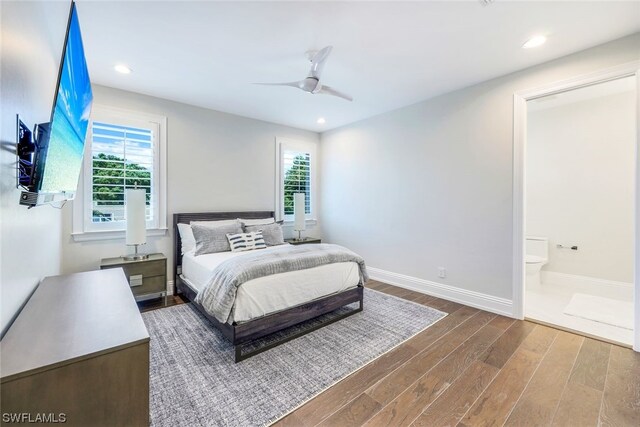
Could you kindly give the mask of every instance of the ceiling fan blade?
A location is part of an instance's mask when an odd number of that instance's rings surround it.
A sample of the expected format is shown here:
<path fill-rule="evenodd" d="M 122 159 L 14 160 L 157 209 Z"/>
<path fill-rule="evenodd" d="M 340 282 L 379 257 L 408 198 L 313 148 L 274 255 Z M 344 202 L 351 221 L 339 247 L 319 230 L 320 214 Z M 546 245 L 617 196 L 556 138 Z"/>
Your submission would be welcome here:
<path fill-rule="evenodd" d="M 328 86 L 322 86 L 322 87 L 317 93 L 330 95 L 342 98 L 348 101 L 353 101 L 352 97 L 348 95 L 338 91 Z"/>
<path fill-rule="evenodd" d="M 282 86 L 288 86 L 297 88 L 301 88 L 301 86 L 303 82 L 299 81 L 295 82 L 291 82 L 277 83 L 252 83 L 254 84 L 259 85 L 263 85 Z"/>
<path fill-rule="evenodd" d="M 312 59 L 312 63 L 309 75 L 318 79 L 319 79 L 323 69 L 326 61 L 332 49 L 332 46 L 327 46 L 316 53 Z"/>

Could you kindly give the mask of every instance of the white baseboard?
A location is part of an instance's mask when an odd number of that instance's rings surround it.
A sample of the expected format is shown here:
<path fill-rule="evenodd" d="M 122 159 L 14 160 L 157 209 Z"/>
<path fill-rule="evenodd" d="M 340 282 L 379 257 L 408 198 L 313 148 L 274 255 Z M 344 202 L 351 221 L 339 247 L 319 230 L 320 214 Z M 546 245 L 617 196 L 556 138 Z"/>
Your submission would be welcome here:
<path fill-rule="evenodd" d="M 167 291 L 167 295 L 173 295 L 174 291 L 174 281 L 172 280 L 168 281 L 167 280 L 167 285 L 166 289 Z"/>
<path fill-rule="evenodd" d="M 544 283 L 560 283 L 578 286 L 599 286 L 614 287 L 620 289 L 633 289 L 633 283 L 622 282 L 576 275 L 542 270 L 541 273 L 541 281 Z"/>
<path fill-rule="evenodd" d="M 375 280 L 418 292 L 455 302 L 505 316 L 513 317 L 513 305 L 512 300 L 497 297 L 456 287 L 409 276 L 372 267 L 367 267 L 370 278 Z"/>

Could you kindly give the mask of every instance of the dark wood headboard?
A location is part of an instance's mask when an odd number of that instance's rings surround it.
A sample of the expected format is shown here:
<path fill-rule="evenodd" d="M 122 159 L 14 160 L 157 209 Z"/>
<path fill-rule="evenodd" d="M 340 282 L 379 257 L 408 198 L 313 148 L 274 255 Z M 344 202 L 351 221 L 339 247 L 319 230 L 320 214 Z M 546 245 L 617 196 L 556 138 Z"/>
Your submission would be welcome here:
<path fill-rule="evenodd" d="M 178 267 L 181 266 L 182 255 L 181 252 L 181 240 L 177 225 L 180 223 L 188 224 L 192 221 L 207 221 L 231 219 L 241 218 L 246 219 L 250 219 L 275 218 L 275 212 L 271 211 L 251 211 L 247 212 L 211 212 L 189 213 L 177 213 L 173 214 L 174 248 L 174 274 L 176 280 L 179 273 Z"/>

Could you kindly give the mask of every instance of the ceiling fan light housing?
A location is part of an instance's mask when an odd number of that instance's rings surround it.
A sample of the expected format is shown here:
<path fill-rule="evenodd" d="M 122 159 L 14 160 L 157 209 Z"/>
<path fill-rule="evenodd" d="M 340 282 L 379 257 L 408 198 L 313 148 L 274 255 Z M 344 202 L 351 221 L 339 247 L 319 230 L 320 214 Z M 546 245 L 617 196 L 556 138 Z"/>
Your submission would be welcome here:
<path fill-rule="evenodd" d="M 311 93 L 315 93 L 321 86 L 318 79 L 313 77 L 308 77 L 301 81 L 300 88 L 305 91 Z"/>

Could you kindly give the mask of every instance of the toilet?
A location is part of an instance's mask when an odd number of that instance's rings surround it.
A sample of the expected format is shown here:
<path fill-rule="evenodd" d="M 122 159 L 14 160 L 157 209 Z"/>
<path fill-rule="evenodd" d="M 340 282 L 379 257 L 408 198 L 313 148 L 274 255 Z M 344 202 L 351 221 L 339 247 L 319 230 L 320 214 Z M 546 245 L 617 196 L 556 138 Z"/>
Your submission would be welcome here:
<path fill-rule="evenodd" d="M 526 266 L 526 285 L 531 285 L 535 286 L 540 285 L 540 271 L 543 266 L 548 263 L 548 237 L 526 236 L 525 260 Z"/>

